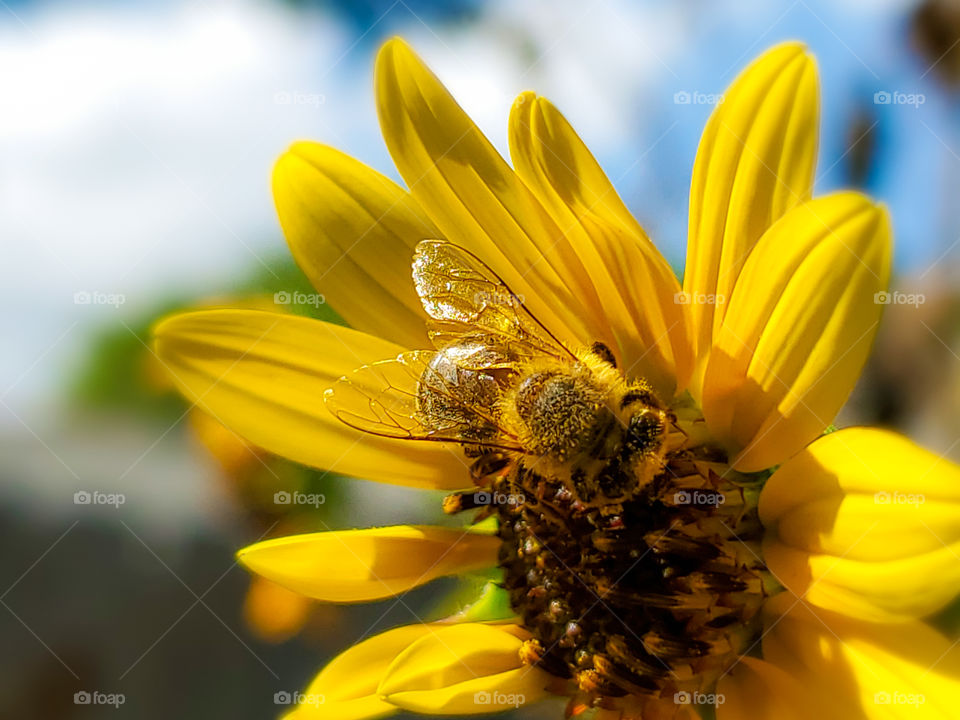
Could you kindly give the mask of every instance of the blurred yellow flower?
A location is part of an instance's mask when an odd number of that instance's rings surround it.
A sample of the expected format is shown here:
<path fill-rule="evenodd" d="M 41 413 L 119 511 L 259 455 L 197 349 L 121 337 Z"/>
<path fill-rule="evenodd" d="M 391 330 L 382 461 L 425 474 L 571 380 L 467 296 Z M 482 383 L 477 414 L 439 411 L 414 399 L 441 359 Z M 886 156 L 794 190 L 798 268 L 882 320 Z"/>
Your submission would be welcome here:
<path fill-rule="evenodd" d="M 298 492 L 303 480 L 304 470 L 257 447 L 220 422 L 217 418 L 196 406 L 192 406 L 185 413 L 192 436 L 205 453 L 215 461 L 220 471 L 216 475 L 223 483 L 223 489 L 270 535 L 289 534 L 311 525 L 310 516 L 298 518 L 288 511 L 300 508 L 276 504 L 275 492 Z M 285 641 L 303 629 L 317 605 L 308 598 L 258 576 L 253 576 L 244 600 L 243 615 L 249 629 L 263 641 L 277 643 Z M 256 294 L 240 297 L 207 299 L 194 305 L 197 310 L 231 306 L 254 310 L 288 312 L 289 306 L 276 303 L 273 296 Z M 155 354 L 145 352 L 143 356 L 144 374 L 151 389 L 161 393 L 171 391 L 175 382 L 174 374 Z"/>
<path fill-rule="evenodd" d="M 313 681 L 291 718 L 377 718 L 402 710 L 433 714 L 478 714 L 566 695 L 571 715 L 597 708 L 597 718 L 694 718 L 702 705 L 714 706 L 718 719 L 952 717 L 960 682 L 960 653 L 926 621 L 960 591 L 960 469 L 892 433 L 859 427 L 824 434 L 853 388 L 874 338 L 890 273 L 891 233 L 886 211 L 853 191 L 812 198 L 819 118 L 818 80 L 814 62 L 802 46 L 788 43 L 766 52 L 733 83 L 706 125 L 693 171 L 687 261 L 682 286 L 565 118 L 546 100 L 525 92 L 514 105 L 509 126 L 511 169 L 433 75 L 400 39 L 382 48 L 375 69 L 378 111 L 388 147 L 409 191 L 329 146 L 299 142 L 278 161 L 273 185 L 280 219 L 295 259 L 350 327 L 268 312 L 217 309 L 174 316 L 156 327 L 156 347 L 184 393 L 258 446 L 308 465 L 376 481 L 427 489 L 461 490 L 473 484 L 458 447 L 366 435 L 338 421 L 323 405 L 324 391 L 354 369 L 430 345 L 427 315 L 408 273 L 415 248 L 424 238 L 445 238 L 483 260 L 565 347 L 581 349 L 602 343 L 628 378 L 648 381 L 680 441 L 664 452 L 648 507 L 627 499 L 613 513 L 573 505 L 559 513 L 567 529 L 533 535 L 537 502 L 498 529 L 403 526 L 300 535 L 257 543 L 239 553 L 245 566 L 290 590 L 327 602 L 360 602 L 390 597 L 436 578 L 500 566 L 504 581 L 462 614 L 439 622 L 400 627 L 364 640 L 335 659 Z M 712 504 L 689 499 L 709 492 Z"/>
<path fill-rule="evenodd" d="M 251 582 L 244 601 L 244 617 L 249 627 L 253 629 L 261 639 L 271 642 L 280 642 L 289 638 L 299 632 L 307 620 L 310 609 L 310 600 L 301 594 L 294 592 L 256 575 Z"/>

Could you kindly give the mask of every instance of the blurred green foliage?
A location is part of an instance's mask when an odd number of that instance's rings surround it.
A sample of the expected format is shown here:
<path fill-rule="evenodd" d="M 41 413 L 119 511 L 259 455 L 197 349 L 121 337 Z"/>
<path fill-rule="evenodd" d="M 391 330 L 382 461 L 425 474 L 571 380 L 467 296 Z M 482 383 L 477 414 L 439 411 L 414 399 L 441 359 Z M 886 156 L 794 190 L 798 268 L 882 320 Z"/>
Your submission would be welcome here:
<path fill-rule="evenodd" d="M 68 378 L 67 396 L 71 409 L 77 412 L 111 414 L 139 422 L 169 425 L 177 424 L 187 416 L 189 404 L 166 380 L 162 366 L 151 352 L 151 329 L 159 320 L 173 313 L 206 307 L 257 306 L 270 310 L 276 293 L 316 293 L 289 253 L 283 252 L 280 256 L 258 264 L 245 275 L 223 283 L 204 297 L 193 297 L 180 293 L 161 299 L 146 312 L 118 323 L 113 322 L 94 333 L 75 373 Z M 244 465 L 226 471 L 233 476 L 239 500 L 263 526 L 274 526 L 282 519 L 281 528 L 302 527 L 319 529 L 340 516 L 346 494 L 346 479 L 333 474 L 312 469 L 252 449 Z M 276 310 L 343 324 L 342 320 L 328 304 L 276 304 Z M 295 492 L 324 497 L 320 504 L 278 503 L 275 495 L 282 492 Z M 235 439 L 229 431 L 223 431 L 226 442 Z"/>
<path fill-rule="evenodd" d="M 256 297 L 270 298 L 276 293 L 315 293 L 310 283 L 289 254 L 285 252 L 263 264 L 258 264 L 244 276 L 223 283 L 222 287 L 212 289 L 208 297 L 193 297 L 180 293 L 161 299 L 147 311 L 120 324 L 113 322 L 94 334 L 76 372 L 68 378 L 67 397 L 72 407 L 87 410 L 127 413 L 144 420 L 170 422 L 182 414 L 187 404 L 176 392 L 161 392 L 149 382 L 148 364 L 150 356 L 151 330 L 158 320 L 173 313 L 209 305 L 226 306 Z M 344 322 L 329 305 L 294 304 L 280 306 L 282 310 L 340 324 Z"/>

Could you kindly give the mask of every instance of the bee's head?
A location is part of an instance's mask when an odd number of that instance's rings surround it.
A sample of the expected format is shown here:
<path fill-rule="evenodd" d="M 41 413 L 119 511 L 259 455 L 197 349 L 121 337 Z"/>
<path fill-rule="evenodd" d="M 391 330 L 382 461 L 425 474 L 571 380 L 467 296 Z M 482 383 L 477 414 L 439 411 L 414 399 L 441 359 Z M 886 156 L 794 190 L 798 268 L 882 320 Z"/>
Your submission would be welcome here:
<path fill-rule="evenodd" d="M 651 455 L 659 451 L 663 443 L 665 428 L 665 423 L 662 412 L 652 408 L 643 408 L 632 415 L 628 421 L 624 441 L 624 451 L 629 454 Z"/>

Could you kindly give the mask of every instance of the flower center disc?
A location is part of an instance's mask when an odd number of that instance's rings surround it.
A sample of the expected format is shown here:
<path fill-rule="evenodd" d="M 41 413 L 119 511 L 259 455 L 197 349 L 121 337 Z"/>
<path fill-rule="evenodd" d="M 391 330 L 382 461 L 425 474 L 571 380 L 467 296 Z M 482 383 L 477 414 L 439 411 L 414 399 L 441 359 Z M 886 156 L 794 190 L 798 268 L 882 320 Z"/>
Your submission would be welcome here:
<path fill-rule="evenodd" d="M 756 615 L 763 598 L 765 569 L 760 559 L 756 488 L 727 478 L 732 474 L 722 454 L 699 446 L 669 453 L 663 470 L 630 499 L 616 504 L 594 505 L 577 500 L 569 490 L 524 467 L 509 483 L 524 496 L 523 503 L 496 505 L 502 543 L 499 559 L 512 605 L 533 638 L 524 645 L 523 660 L 571 682 L 593 703 L 626 695 L 669 696 L 681 690 L 705 689 L 757 638 Z"/>

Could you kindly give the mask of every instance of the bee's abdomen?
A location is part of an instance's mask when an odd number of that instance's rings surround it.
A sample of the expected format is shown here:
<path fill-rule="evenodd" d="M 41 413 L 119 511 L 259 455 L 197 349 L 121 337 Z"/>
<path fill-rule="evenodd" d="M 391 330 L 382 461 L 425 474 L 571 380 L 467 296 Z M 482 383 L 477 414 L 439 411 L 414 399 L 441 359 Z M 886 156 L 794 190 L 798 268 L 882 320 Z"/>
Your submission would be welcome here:
<path fill-rule="evenodd" d="M 437 352 L 425 370 L 417 388 L 417 408 L 424 424 L 434 430 L 443 430 L 450 427 L 459 428 L 464 441 L 492 439 L 500 433 L 494 422 L 494 413 L 503 392 L 502 383 L 496 368 L 508 364 L 509 356 L 498 348 L 482 343 L 463 342 L 451 345 Z M 475 412 L 474 408 L 484 408 L 490 416 Z M 483 372 L 476 368 L 492 368 Z"/>

